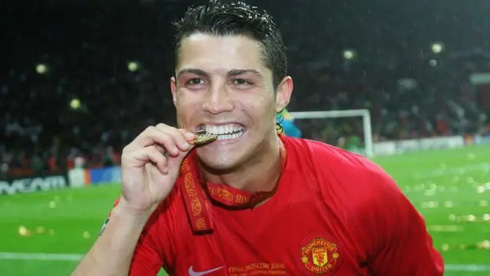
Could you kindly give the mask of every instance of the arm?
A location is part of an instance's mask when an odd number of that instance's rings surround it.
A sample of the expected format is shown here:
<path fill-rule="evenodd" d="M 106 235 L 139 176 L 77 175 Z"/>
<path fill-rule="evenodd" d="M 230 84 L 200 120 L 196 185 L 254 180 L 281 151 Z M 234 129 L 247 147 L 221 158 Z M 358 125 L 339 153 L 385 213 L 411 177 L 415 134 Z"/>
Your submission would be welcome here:
<path fill-rule="evenodd" d="M 112 210 L 110 219 L 102 234 L 74 272 L 73 275 L 127 275 L 134 251 L 140 235 L 151 213 L 147 211 L 136 212 L 127 206 L 126 202 L 122 201 Z"/>
<path fill-rule="evenodd" d="M 174 185 L 178 175 L 181 162 L 192 147 L 186 142 L 194 138 L 195 134 L 161 124 L 155 127 L 149 127 L 137 137 L 134 141 L 124 148 L 122 158 L 122 195 L 119 203 L 114 209 L 104 231 L 89 252 L 71 275 L 128 275 L 132 258 L 140 236 L 152 213 L 162 201 L 168 196 Z M 150 249 L 152 255 L 156 254 L 154 250 Z"/>

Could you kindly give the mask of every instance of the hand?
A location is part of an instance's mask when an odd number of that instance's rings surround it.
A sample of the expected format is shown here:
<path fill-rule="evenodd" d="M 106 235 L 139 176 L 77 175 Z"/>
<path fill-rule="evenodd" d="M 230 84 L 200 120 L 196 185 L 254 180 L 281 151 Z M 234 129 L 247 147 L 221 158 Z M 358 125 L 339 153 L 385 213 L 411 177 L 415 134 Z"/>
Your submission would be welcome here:
<path fill-rule="evenodd" d="M 164 124 L 159 124 L 156 126 L 150 126 L 123 149 L 121 165 L 122 171 L 122 194 L 120 203 L 127 205 L 133 211 L 148 211 L 152 212 L 160 203 L 164 199 L 168 196 L 174 185 L 179 172 L 180 166 L 184 158 L 193 146 L 187 142 L 195 138 L 195 134 L 182 129 L 178 129 Z"/>

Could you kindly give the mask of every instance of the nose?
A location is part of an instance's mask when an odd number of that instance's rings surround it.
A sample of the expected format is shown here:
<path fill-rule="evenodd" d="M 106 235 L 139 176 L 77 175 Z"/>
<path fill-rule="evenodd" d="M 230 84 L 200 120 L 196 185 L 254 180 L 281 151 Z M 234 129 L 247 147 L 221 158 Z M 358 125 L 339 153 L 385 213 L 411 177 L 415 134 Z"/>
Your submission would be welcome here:
<path fill-rule="evenodd" d="M 232 111 L 234 107 L 230 91 L 223 85 L 213 84 L 207 92 L 204 100 L 202 105 L 202 109 L 207 112 L 213 114 L 218 114 L 226 112 Z"/>

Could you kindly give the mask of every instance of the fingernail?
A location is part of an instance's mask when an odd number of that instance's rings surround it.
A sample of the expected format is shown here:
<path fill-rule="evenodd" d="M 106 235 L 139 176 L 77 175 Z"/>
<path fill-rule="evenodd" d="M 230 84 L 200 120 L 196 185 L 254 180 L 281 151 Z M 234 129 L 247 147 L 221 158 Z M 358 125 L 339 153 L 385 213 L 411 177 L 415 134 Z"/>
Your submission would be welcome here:
<path fill-rule="evenodd" d="M 183 144 L 183 146 L 185 149 L 189 149 L 190 146 L 187 142 Z"/>

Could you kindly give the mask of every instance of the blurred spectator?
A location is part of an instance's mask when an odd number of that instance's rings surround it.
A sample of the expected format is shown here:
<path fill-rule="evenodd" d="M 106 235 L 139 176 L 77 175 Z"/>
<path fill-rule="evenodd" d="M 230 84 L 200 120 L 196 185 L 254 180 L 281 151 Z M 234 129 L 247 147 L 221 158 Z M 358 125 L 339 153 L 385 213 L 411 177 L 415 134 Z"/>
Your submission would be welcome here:
<path fill-rule="evenodd" d="M 3 26 L 8 26 L 0 36 L 0 50 L 4 56 L 0 65 L 0 176 L 57 172 L 76 167 L 97 167 L 119 165 L 121 149 L 147 126 L 162 122 L 174 125 L 174 111 L 167 78 L 172 74 L 172 30 L 171 21 L 182 15 L 189 2 L 203 3 L 203 1 L 103 1 L 77 2 L 42 1 L 2 1 L 0 8 L 8 13 L 0 19 Z M 289 70 L 295 81 L 295 89 L 289 111 L 352 109 L 370 109 L 375 141 L 426 137 L 444 135 L 490 133 L 489 107 L 478 101 L 477 90 L 469 80 L 472 73 L 490 72 L 490 38 L 486 33 L 490 25 L 486 11 L 490 10 L 490 2 L 474 3 L 470 7 L 463 1 L 400 1 L 358 1 L 336 0 L 299 2 L 291 0 L 279 5 L 274 1 L 246 1 L 269 9 L 276 19 L 288 48 Z M 352 149 L 362 146 L 362 123 L 357 119 L 296 121 L 304 136 Z M 444 42 L 444 51 L 434 54 L 429 47 L 435 40 Z M 348 49 L 352 50 L 350 59 L 342 53 Z"/>

